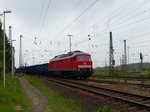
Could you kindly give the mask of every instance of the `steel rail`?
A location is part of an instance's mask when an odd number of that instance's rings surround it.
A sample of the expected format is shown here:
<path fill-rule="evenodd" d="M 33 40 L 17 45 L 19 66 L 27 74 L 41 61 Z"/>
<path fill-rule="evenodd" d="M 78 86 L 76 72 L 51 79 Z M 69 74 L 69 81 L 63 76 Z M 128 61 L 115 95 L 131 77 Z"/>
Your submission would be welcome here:
<path fill-rule="evenodd" d="M 150 80 L 150 77 L 142 77 L 128 76 L 112 76 L 108 75 L 104 76 L 100 75 L 91 75 L 94 77 L 106 78 L 119 79 L 133 80 L 141 80 L 139 81 L 146 80 Z"/>
<path fill-rule="evenodd" d="M 120 91 L 106 88 L 102 87 L 95 86 L 87 84 L 77 82 L 73 81 L 65 80 L 66 79 L 62 79 L 58 78 L 60 79 L 55 78 L 53 79 L 49 79 L 45 78 L 46 80 L 51 81 L 62 84 L 68 86 L 75 88 L 81 89 L 88 92 L 91 92 L 97 95 L 101 95 L 113 98 L 114 99 L 125 102 L 135 105 L 138 107 L 145 109 L 146 109 L 150 110 L 150 97 L 148 96 L 141 95 L 128 92 Z"/>
<path fill-rule="evenodd" d="M 99 79 L 101 80 L 90 79 L 85 80 L 88 82 L 104 83 L 115 84 L 129 85 L 133 85 L 138 86 L 145 88 L 150 88 L 150 84 L 143 84 L 137 83 L 125 82 L 115 81 L 109 80 L 105 80 Z"/>

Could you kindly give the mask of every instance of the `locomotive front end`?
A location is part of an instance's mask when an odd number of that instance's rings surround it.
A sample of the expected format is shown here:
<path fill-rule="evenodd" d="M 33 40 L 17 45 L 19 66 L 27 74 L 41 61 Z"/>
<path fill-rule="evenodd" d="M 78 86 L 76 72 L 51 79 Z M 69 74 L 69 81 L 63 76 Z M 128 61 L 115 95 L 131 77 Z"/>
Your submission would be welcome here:
<path fill-rule="evenodd" d="M 80 54 L 76 56 L 76 65 L 78 72 L 79 73 L 81 77 L 86 78 L 92 75 L 93 71 L 93 64 L 91 58 L 92 57 L 88 54 Z"/>

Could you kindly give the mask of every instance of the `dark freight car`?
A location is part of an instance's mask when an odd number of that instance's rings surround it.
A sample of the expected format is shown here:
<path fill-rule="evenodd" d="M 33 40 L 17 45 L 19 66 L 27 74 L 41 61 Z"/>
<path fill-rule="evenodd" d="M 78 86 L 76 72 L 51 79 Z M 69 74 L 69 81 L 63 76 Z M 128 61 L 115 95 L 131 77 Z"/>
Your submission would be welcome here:
<path fill-rule="evenodd" d="M 48 72 L 48 63 L 44 64 L 38 65 L 36 65 L 24 67 L 19 67 L 21 68 L 16 69 L 16 72 L 21 73 L 34 74 L 44 74 L 42 73 L 47 74 Z"/>

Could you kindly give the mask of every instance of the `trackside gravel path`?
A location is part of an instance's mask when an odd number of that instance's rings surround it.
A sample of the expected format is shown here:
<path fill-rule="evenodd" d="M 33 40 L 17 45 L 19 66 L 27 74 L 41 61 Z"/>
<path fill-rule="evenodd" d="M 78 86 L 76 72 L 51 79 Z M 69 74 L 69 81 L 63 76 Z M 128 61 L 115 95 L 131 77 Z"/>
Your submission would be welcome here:
<path fill-rule="evenodd" d="M 48 104 L 48 97 L 47 97 L 42 93 L 26 81 L 23 77 L 19 77 L 19 80 L 22 88 L 26 95 L 31 99 L 32 103 L 32 112 L 44 112 L 44 111 L 46 108 Z"/>

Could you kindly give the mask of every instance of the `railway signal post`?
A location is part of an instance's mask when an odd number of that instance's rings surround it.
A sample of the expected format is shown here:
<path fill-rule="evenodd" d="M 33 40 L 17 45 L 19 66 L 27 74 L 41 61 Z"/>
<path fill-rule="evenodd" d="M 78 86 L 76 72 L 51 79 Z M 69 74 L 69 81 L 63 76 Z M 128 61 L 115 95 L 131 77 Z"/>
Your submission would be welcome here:
<path fill-rule="evenodd" d="M 143 68 L 143 56 L 141 52 L 140 53 L 140 69 L 142 72 Z"/>

